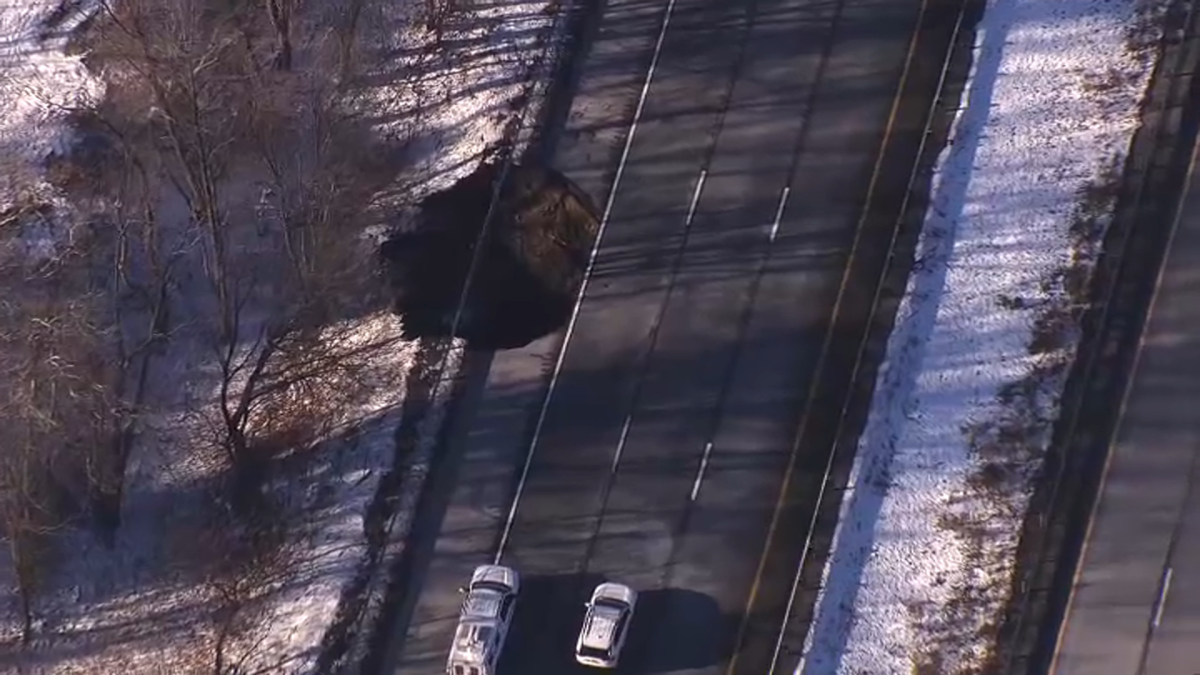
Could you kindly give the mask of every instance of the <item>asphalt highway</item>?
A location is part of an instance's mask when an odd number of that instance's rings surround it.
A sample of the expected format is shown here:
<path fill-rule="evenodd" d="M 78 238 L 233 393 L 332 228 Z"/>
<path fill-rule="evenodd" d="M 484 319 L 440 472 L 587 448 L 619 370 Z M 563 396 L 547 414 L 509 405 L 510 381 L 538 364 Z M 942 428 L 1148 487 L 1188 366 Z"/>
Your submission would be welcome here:
<path fill-rule="evenodd" d="M 1079 568 L 1051 672 L 1061 675 L 1195 675 L 1200 670 L 1200 557 L 1200 418 L 1196 413 L 1200 400 L 1200 380 L 1193 371 L 1200 362 L 1200 295 L 1195 262 L 1200 253 L 1200 178 L 1193 159 L 1192 171 L 1153 302 Z"/>
<path fill-rule="evenodd" d="M 814 492 L 829 449 L 796 442 L 816 380 L 829 376 L 829 345 L 857 338 L 832 332 L 864 222 L 881 179 L 881 154 L 903 135 L 909 148 L 921 125 L 896 119 L 897 101 L 915 52 L 946 50 L 916 39 L 928 7 L 920 0 L 610 0 L 591 43 L 553 163 L 592 194 L 606 215 L 596 261 L 570 330 L 520 349 L 495 354 L 485 385 L 467 404 L 444 483 L 441 524 L 398 637 L 394 669 L 407 675 L 441 674 L 460 599 L 456 591 L 476 564 L 498 560 L 519 570 L 524 580 L 514 631 L 501 664 L 501 673 L 549 675 L 576 671 L 570 655 L 588 592 L 601 580 L 621 581 L 639 590 L 641 599 L 621 673 L 768 674 L 779 639 L 808 521 L 796 494 Z M 773 672 L 792 672 L 796 655 L 788 650 Z"/>

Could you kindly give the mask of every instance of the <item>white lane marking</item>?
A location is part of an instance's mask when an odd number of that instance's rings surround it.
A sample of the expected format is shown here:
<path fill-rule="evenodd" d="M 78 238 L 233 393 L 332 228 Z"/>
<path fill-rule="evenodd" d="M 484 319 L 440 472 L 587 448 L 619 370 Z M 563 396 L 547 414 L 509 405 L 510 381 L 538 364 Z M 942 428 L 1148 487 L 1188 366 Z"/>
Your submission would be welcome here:
<path fill-rule="evenodd" d="M 702 191 L 704 185 L 707 177 L 707 168 L 701 170 L 693 195 L 690 202 L 689 207 L 685 221 L 685 230 L 690 227 L 694 219 L 695 214 Z"/>
<path fill-rule="evenodd" d="M 640 393 L 640 381 L 635 391 L 633 400 L 623 422 L 622 429 L 610 467 L 610 476 L 615 474 L 623 454 Z M 707 169 L 702 169 L 700 173 L 692 196 L 683 227 L 685 242 L 681 242 L 676 261 L 684 255 L 683 247 L 686 240 L 687 233 L 693 223 L 698 204 L 707 175 Z M 644 354 L 643 371 L 638 378 L 644 378 L 644 370 L 656 343 L 658 334 L 667 306 L 667 297 L 661 303 L 647 340 L 647 346 Z M 677 270 L 673 264 L 672 277 L 668 283 L 668 295 L 674 283 L 674 276 Z"/>
<path fill-rule="evenodd" d="M 1155 628 L 1159 627 L 1165 606 L 1165 602 L 1169 591 L 1173 573 L 1173 568 L 1168 567 L 1165 572 L 1159 595 L 1157 606 L 1152 626 Z"/>
<path fill-rule="evenodd" d="M 703 479 L 713 446 L 712 442 L 707 442 L 698 471 L 691 490 L 690 497 L 690 501 L 694 501 L 697 496 L 699 488 Z"/>
<path fill-rule="evenodd" d="M 647 73 L 608 197 L 577 298 L 564 335 L 563 343 L 558 355 L 547 391 L 541 407 L 530 443 L 530 449 L 523 466 L 514 498 L 509 510 L 495 557 L 495 562 L 499 563 L 507 543 L 532 462 L 535 450 L 543 428 L 552 395 L 560 376 L 568 346 L 575 327 L 586 288 L 592 274 L 604 231 L 608 223 L 618 187 L 623 175 L 640 118 L 643 114 L 652 79 L 659 60 L 676 0 L 669 0 Z"/>
<path fill-rule="evenodd" d="M 769 237 L 769 242 L 774 243 L 782 218 L 788 197 L 790 193 L 790 186 L 785 186 L 782 191 L 781 196 L 776 211 Z"/>

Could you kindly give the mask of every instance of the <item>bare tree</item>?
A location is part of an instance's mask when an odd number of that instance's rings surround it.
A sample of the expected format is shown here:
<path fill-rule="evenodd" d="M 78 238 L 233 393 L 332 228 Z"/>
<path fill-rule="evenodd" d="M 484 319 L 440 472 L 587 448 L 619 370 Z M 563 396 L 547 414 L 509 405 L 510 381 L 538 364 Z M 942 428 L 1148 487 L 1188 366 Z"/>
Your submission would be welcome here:
<path fill-rule="evenodd" d="M 276 67 L 283 70 L 290 70 L 292 66 L 292 43 L 291 39 L 292 17 L 294 6 L 294 0 L 265 0 L 267 11 L 277 39 L 277 52 L 273 62 Z"/>
<path fill-rule="evenodd" d="M 144 0 L 131 0 L 109 11 L 119 39 L 111 41 L 109 57 L 137 73 L 155 112 L 148 122 L 160 132 L 155 151 L 190 211 L 192 239 L 205 284 L 203 298 L 191 297 L 195 316 L 207 317 L 199 328 L 219 364 L 220 382 L 217 393 L 218 441 L 241 483 L 254 484 L 260 477 L 263 448 L 296 447 L 318 441 L 370 383 L 360 376 L 380 350 L 393 347 L 400 337 L 387 335 L 364 342 L 347 320 L 369 306 L 373 281 L 370 257 L 359 238 L 381 179 L 372 179 L 374 166 L 363 162 L 365 140 L 354 120 L 339 109 L 333 64 L 316 64 L 318 75 L 281 72 L 264 66 L 263 47 L 249 38 L 242 16 L 208 17 L 184 0 L 166 6 Z M 287 34 L 291 20 L 291 3 L 283 0 L 269 3 L 267 15 L 278 37 Z M 257 209 L 251 207 L 242 180 L 246 174 L 266 175 L 266 187 Z"/>
<path fill-rule="evenodd" d="M 26 641 L 34 628 L 35 595 L 49 536 L 83 509 L 76 486 L 87 483 L 116 514 L 124 463 L 146 374 L 146 358 L 160 343 L 181 338 L 203 342 L 215 357 L 219 382 L 210 405 L 213 438 L 240 481 L 253 487 L 274 452 L 310 446 L 325 438 L 375 386 L 390 386 L 373 378 L 378 355 L 400 342 L 399 331 L 364 332 L 356 319 L 377 307 L 373 261 L 359 235 L 372 220 L 374 199 L 389 175 L 372 156 L 362 123 L 342 106 L 355 57 L 355 35 L 367 0 L 349 0 L 350 19 L 323 54 L 304 43 L 295 0 L 232 3 L 224 15 L 204 0 L 100 0 L 103 12 L 93 45 L 110 85 L 101 121 L 118 142 L 122 172 L 103 245 L 93 247 L 106 266 L 103 290 L 71 270 L 71 258 L 60 255 L 50 264 L 31 265 L 0 256 L 0 525 L 19 583 Z M 263 581 L 249 570 L 275 564 L 257 555 L 238 560 L 238 571 L 213 576 L 232 618 L 251 602 L 248 588 Z M 159 183 L 168 184 L 187 205 L 187 223 L 166 223 L 159 209 Z M 0 244 L 20 243 L 11 214 L 0 214 Z M 266 189 L 258 204 L 245 188 L 245 175 L 254 175 Z M 216 654 L 216 670 L 230 672 L 228 654 Z M 306 68 L 291 69 L 301 54 Z"/>
<path fill-rule="evenodd" d="M 275 592 L 294 571 L 300 558 L 289 544 L 289 533 L 276 522 L 241 531 L 231 522 L 217 522 L 209 529 L 212 539 L 208 545 L 222 552 L 206 582 L 217 598 L 212 617 L 216 635 L 211 656 L 212 675 L 256 675 L 282 671 L 281 663 L 262 664 L 261 646 L 270 634 L 260 624 L 262 601 Z M 229 536 L 236 531 L 239 536 Z"/>
<path fill-rule="evenodd" d="M 97 298 L 74 268 L 82 256 L 65 241 L 41 242 L 48 251 L 30 252 L 29 245 L 49 224 L 37 221 L 50 213 L 28 218 L 12 217 L 0 231 L 0 287 L 6 291 L 0 302 L 0 426 L 5 432 L 0 438 L 0 524 L 17 581 L 25 642 L 32 636 L 34 596 L 46 565 L 47 536 L 85 510 L 83 495 L 98 472 L 100 448 L 112 432 L 111 384 L 115 372 L 109 361 L 108 335 Z"/>

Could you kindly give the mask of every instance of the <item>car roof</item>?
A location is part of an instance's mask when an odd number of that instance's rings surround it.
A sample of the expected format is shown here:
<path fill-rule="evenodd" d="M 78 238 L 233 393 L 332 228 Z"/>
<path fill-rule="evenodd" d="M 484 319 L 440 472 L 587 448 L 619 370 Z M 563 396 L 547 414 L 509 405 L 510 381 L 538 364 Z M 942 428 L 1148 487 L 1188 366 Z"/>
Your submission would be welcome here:
<path fill-rule="evenodd" d="M 616 629 L 619 621 L 624 611 L 615 607 L 599 605 L 591 605 L 585 619 L 581 637 L 581 645 L 590 649 L 606 650 L 612 647 L 616 637 Z"/>

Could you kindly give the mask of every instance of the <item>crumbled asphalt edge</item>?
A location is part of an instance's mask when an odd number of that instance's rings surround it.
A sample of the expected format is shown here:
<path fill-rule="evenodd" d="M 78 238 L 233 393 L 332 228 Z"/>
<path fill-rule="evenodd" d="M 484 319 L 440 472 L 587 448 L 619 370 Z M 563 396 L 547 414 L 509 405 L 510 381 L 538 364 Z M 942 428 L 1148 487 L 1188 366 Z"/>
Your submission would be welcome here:
<path fill-rule="evenodd" d="M 1168 109 L 1179 109 L 1179 115 L 1152 113 L 1172 81 L 1195 71 L 1198 39 L 1196 22 L 1185 28 L 1181 19 L 1194 0 L 1179 0 L 1168 10 L 1165 34 L 1172 39 L 1163 44 L 1142 110 L 1142 123 L 1135 135 L 1125 165 L 1116 214 L 1108 229 L 1090 291 L 1091 300 L 1082 320 L 1082 335 L 1060 404 L 1061 411 L 1074 410 L 1082 422 L 1070 438 L 1066 414 L 1058 420 L 1023 523 L 1010 601 L 997 643 L 998 660 L 989 672 L 1018 674 L 1046 672 L 1054 655 L 1086 533 L 1117 424 L 1119 409 L 1141 338 L 1156 280 L 1165 256 L 1175 198 L 1183 190 L 1190 153 L 1200 125 L 1200 82 L 1192 77 L 1182 89 L 1182 100 L 1166 102 Z M 1148 167 L 1151 172 L 1140 200 L 1135 199 L 1137 182 Z M 1105 298 L 1113 298 L 1107 321 L 1100 326 Z M 1174 55 L 1187 48 L 1189 59 L 1177 64 Z M 1062 477 L 1055 495 L 1056 477 Z"/>
<path fill-rule="evenodd" d="M 927 212 L 937 159 L 946 145 L 971 66 L 977 26 L 987 0 L 932 0 L 921 30 L 923 50 L 918 77 L 910 77 L 896 114 L 896 128 L 903 131 L 894 137 L 881 166 L 876 201 L 869 209 L 858 262 L 853 261 L 849 286 L 868 296 L 861 301 L 868 304 L 875 288 L 881 284 L 878 306 L 850 307 L 843 319 L 846 333 L 831 346 L 829 360 L 840 365 L 830 369 L 825 388 L 814 404 L 803 445 L 833 452 L 828 488 L 818 504 L 815 491 L 829 455 L 816 453 L 796 470 L 814 475 L 793 477 L 790 501 L 802 505 L 792 516 L 795 526 L 780 522 L 780 529 L 805 532 L 815 509 L 819 515 L 813 526 L 809 555 L 801 571 L 792 610 L 784 629 L 778 673 L 795 671 L 814 617 L 825 566 L 832 552 L 842 499 L 849 480 L 860 437 L 872 405 L 879 367 L 883 363 L 896 316 L 916 262 L 916 249 Z M 928 116 L 946 54 L 951 54 L 946 80 L 930 121 Z M 960 8 L 964 8 L 963 22 L 956 43 L 948 43 Z M 860 368 L 853 382 L 849 381 L 860 340 L 864 339 Z M 926 120 L 930 131 L 921 154 L 917 155 Z M 917 173 L 910 192 L 903 192 L 915 165 Z M 899 228 L 891 251 L 887 250 L 892 228 Z M 903 212 L 899 212 L 906 196 L 908 201 Z"/>
<path fill-rule="evenodd" d="M 382 669 L 402 627 L 406 625 L 417 594 L 410 584 L 416 567 L 413 555 L 405 555 L 431 534 L 417 525 L 433 518 L 433 491 L 443 473 L 451 469 L 448 436 L 469 389 L 481 387 L 491 360 L 490 353 L 467 352 L 453 368 L 443 362 L 448 356 L 442 340 L 422 341 L 414 367 L 410 373 L 400 422 L 395 434 L 396 447 L 393 467 L 380 481 L 363 523 L 368 548 L 351 583 L 344 589 L 334 621 L 322 639 L 317 670 L 321 675 L 350 672 L 371 673 Z M 538 58 L 526 65 L 532 76 L 529 88 L 513 101 L 511 117 L 497 151 L 503 161 L 511 150 L 525 145 L 527 154 L 542 155 L 569 110 L 574 81 L 570 76 L 583 59 L 585 29 L 602 5 L 602 0 L 559 0 L 549 10 L 566 22 L 560 45 L 551 42 L 557 31 L 548 29 Z M 440 406 L 429 400 L 436 379 L 453 377 L 453 386 L 443 392 L 445 399 Z M 538 106 L 534 124 L 523 130 L 520 116 L 529 104 Z M 537 77 L 539 67 L 550 67 L 548 76 Z M 444 413 L 428 419 L 430 410 Z"/>

